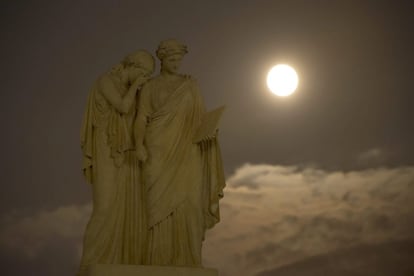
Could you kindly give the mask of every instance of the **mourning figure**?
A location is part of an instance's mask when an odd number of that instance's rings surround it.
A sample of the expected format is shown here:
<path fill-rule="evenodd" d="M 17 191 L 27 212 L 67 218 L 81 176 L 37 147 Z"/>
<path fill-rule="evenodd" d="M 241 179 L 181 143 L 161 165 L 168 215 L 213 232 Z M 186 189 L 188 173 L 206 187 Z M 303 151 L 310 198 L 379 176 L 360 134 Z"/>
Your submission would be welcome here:
<path fill-rule="evenodd" d="M 133 139 L 133 131 L 134 121 L 136 117 L 137 95 L 141 87 L 154 71 L 154 59 L 148 52 L 140 50 L 127 56 L 122 62 L 98 78 L 90 92 L 81 130 L 81 146 L 83 154 L 83 171 L 87 181 L 91 184 L 93 195 L 93 211 L 84 236 L 83 251 L 80 268 L 79 275 L 84 275 L 87 267 L 92 264 L 142 264 L 145 256 L 145 247 L 147 236 L 147 229 L 145 217 L 145 202 L 144 187 L 141 182 L 139 164 L 135 151 Z"/>

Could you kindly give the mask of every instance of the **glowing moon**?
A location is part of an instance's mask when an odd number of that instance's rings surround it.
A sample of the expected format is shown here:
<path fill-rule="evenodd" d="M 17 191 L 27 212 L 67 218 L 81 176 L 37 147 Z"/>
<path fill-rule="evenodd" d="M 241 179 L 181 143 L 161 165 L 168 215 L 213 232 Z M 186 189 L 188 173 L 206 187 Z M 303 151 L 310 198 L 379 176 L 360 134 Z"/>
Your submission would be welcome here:
<path fill-rule="evenodd" d="M 296 72 L 293 68 L 288 65 L 284 64 L 280 64 L 273 67 L 269 72 L 267 76 L 267 85 L 271 92 L 279 96 L 288 96 L 292 94 L 296 89 L 298 85 L 298 77 Z"/>

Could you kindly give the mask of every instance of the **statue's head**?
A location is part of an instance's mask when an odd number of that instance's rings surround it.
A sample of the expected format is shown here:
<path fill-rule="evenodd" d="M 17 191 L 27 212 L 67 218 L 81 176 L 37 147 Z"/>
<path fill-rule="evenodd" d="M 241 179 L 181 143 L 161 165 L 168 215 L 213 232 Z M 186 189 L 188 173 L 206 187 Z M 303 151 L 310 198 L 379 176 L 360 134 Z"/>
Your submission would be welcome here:
<path fill-rule="evenodd" d="M 170 73 L 176 73 L 178 70 L 180 64 L 183 57 L 188 51 L 187 46 L 178 41 L 174 39 L 169 39 L 161 42 L 156 52 L 157 56 L 161 62 L 161 70 Z"/>
<path fill-rule="evenodd" d="M 126 56 L 122 62 L 125 71 L 127 72 L 129 80 L 132 81 L 139 77 L 146 76 L 148 77 L 153 74 L 155 67 L 155 60 L 151 54 L 144 50 L 139 50 Z"/>

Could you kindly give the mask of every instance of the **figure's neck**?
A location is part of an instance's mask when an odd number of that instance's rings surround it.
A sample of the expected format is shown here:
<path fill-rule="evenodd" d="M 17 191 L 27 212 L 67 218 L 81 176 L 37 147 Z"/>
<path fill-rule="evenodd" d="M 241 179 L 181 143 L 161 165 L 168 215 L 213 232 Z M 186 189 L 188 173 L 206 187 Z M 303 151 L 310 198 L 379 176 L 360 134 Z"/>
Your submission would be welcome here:
<path fill-rule="evenodd" d="M 160 74 L 164 76 L 174 76 L 179 75 L 175 72 L 171 72 L 166 70 L 161 69 L 161 70 Z"/>
<path fill-rule="evenodd" d="M 179 79 L 180 75 L 178 73 L 174 72 L 170 72 L 162 70 L 161 69 L 160 75 L 167 80 L 175 80 Z"/>

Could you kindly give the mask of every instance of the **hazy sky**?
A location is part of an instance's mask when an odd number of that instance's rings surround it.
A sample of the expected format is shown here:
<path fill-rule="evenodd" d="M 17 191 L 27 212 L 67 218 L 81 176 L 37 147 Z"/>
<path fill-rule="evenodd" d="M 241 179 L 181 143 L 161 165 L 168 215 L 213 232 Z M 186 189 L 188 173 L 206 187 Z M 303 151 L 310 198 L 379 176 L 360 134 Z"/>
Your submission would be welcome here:
<path fill-rule="evenodd" d="M 221 232 L 238 237 L 224 251 L 250 275 L 313 256 L 343 249 L 347 242 L 338 242 L 326 247 L 328 236 L 317 237 L 317 245 L 307 242 L 306 237 L 314 238 L 315 229 L 336 233 L 345 225 L 352 224 L 349 237 L 356 240 L 355 246 L 364 246 L 372 241 L 394 245 L 392 237 L 413 241 L 414 227 L 409 223 L 414 216 L 413 200 L 414 172 L 414 95 L 413 91 L 414 61 L 414 4 L 410 1 L 353 0 L 191 1 L 103 1 L 3 1 L 0 5 L 2 43 L 0 47 L 2 88 L 0 102 L 2 190 L 0 200 L 0 255 L 9 262 L 5 269 L 12 276 L 23 275 L 26 266 L 31 275 L 72 275 L 76 268 L 78 246 L 85 222 L 90 212 L 90 192 L 81 175 L 80 126 L 89 90 L 96 78 L 116 64 L 127 54 L 137 49 L 146 49 L 154 54 L 159 41 L 169 38 L 177 38 L 188 45 L 189 51 L 183 62 L 182 71 L 198 78 L 206 104 L 210 108 L 225 104 L 227 108 L 221 124 L 220 137 L 228 182 L 227 195 L 222 201 L 224 214 L 230 214 L 234 208 L 246 211 L 231 225 L 225 221 L 214 230 L 210 244 L 220 244 Z M 267 71 L 276 63 L 288 63 L 297 70 L 300 79 L 298 91 L 289 98 L 277 98 L 266 89 L 265 80 Z M 335 198 L 326 184 L 307 194 L 309 172 L 323 182 L 331 176 L 343 175 L 332 185 L 344 193 Z M 250 207 L 236 206 L 245 199 L 257 207 L 257 217 L 267 221 L 273 216 L 275 220 L 263 227 L 248 217 Z M 207 265 L 222 268 L 224 275 L 237 275 L 234 269 L 221 264 L 206 244 Z M 326 196 L 325 200 L 339 212 L 325 216 L 318 195 Z M 252 239 L 238 231 L 243 223 L 264 239 Z M 292 209 L 284 213 L 279 198 L 286 193 L 291 199 Z M 313 213 L 303 213 L 299 207 L 304 199 L 312 203 Z M 302 179 L 298 189 L 305 194 L 292 192 L 296 177 Z M 373 183 L 384 195 L 369 190 L 364 183 Z M 347 200 L 355 193 L 364 193 L 357 201 Z M 47 256 L 53 256 L 55 265 L 47 268 Z M 374 224 L 363 228 L 367 217 L 372 218 Z M 266 213 L 273 199 L 275 213 Z M 286 239 L 280 238 L 288 232 L 297 235 Z M 243 172 L 242 182 L 234 181 Z M 293 177 L 283 182 L 285 174 Z M 249 259 L 253 254 L 262 260 Z M 281 188 L 280 181 L 289 186 Z"/>

